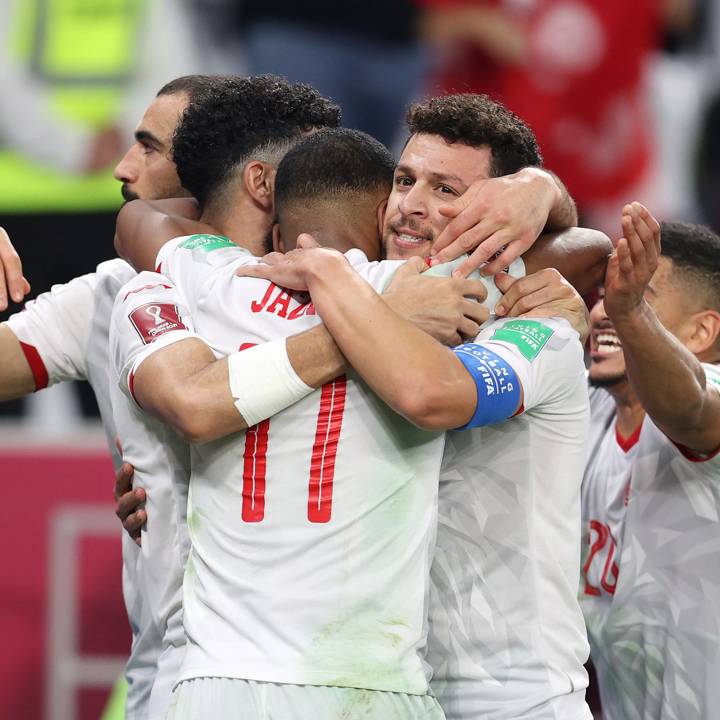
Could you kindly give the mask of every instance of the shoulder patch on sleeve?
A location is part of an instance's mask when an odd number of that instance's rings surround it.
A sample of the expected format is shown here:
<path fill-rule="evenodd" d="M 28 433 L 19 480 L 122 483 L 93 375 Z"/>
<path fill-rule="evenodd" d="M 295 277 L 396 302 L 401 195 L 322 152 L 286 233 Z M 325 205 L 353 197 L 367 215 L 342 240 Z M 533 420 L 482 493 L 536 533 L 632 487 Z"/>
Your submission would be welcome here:
<path fill-rule="evenodd" d="M 215 250 L 227 247 L 235 247 L 235 244 L 226 236 L 203 234 L 195 234 L 188 237 L 179 243 L 178 247 L 190 250 L 201 250 L 205 252 L 211 252 Z"/>
<path fill-rule="evenodd" d="M 705 371 L 706 379 L 708 383 L 713 385 L 720 390 L 720 367 L 708 364 L 704 364 L 703 367 Z"/>
<path fill-rule="evenodd" d="M 553 329 L 542 323 L 532 320 L 511 320 L 504 323 L 502 327 L 496 329 L 491 339 L 505 342 L 517 346 L 523 356 L 529 361 L 533 361 L 538 355 L 554 333 Z"/>
<path fill-rule="evenodd" d="M 176 305 L 165 303 L 147 303 L 130 312 L 128 316 L 133 326 L 144 344 L 150 344 L 158 337 L 166 333 L 177 330 L 187 330 L 187 326 L 182 322 Z"/>

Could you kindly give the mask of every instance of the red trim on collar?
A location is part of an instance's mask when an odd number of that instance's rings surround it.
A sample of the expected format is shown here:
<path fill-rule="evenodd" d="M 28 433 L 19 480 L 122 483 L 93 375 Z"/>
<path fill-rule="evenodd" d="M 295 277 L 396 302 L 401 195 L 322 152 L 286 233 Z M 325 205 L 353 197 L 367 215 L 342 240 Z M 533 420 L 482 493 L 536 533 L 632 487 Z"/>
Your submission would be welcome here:
<path fill-rule="evenodd" d="M 617 443 L 624 453 L 627 453 L 638 442 L 642 428 L 642 421 L 631 435 L 626 438 L 622 436 L 616 426 L 616 439 Z"/>

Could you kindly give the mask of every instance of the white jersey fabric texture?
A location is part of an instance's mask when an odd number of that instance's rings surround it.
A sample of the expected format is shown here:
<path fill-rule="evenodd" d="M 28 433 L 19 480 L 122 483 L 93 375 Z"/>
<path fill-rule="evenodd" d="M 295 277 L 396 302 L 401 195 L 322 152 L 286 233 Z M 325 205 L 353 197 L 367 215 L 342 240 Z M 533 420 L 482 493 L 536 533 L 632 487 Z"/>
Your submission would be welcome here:
<path fill-rule="evenodd" d="M 136 274 L 125 261 L 116 259 L 99 264 L 95 272 L 77 278 L 65 284 L 54 286 L 50 291 L 27 303 L 24 310 L 11 316 L 6 322 L 21 343 L 39 388 L 70 380 L 87 380 L 94 390 L 113 463 L 117 469 L 122 461 L 115 446 L 116 431 L 111 409 L 108 342 L 110 317 L 115 297 L 122 286 Z M 128 688 L 126 720 L 146 720 L 148 705 L 161 639 L 146 615 L 147 610 L 138 591 L 137 567 L 140 551 L 124 531 L 122 537 L 123 559 L 123 593 L 132 633 L 132 648 L 126 669 Z"/>
<path fill-rule="evenodd" d="M 580 564 L 580 491 L 588 429 L 589 411 L 582 350 L 577 334 L 564 319 L 497 320 L 484 328 L 476 340 L 503 358 L 515 369 L 524 387 L 524 411 L 504 422 L 470 430 L 448 432 L 440 479 L 438 536 L 431 577 L 430 629 L 427 658 L 434 671 L 432 687 L 449 720 L 584 720 L 592 717 L 584 699 L 587 677 L 583 665 L 589 653 L 577 592 Z"/>
<path fill-rule="evenodd" d="M 190 474 L 190 448 L 170 428 L 141 410 L 130 395 L 126 370 L 143 354 L 151 343 L 167 344 L 192 336 L 192 325 L 175 289 L 163 278 L 153 273 L 143 272 L 133 278 L 118 294 L 113 311 L 110 330 L 111 396 L 116 427 L 123 449 L 123 459 L 134 467 L 133 485 L 146 489 L 147 523 L 142 532 L 142 544 L 137 565 L 138 590 L 162 644 L 149 703 L 148 720 L 164 720 L 169 708 L 172 690 L 177 679 L 185 652 L 185 635 L 182 622 L 182 578 L 189 549 L 186 521 L 187 497 Z"/>
<path fill-rule="evenodd" d="M 427 582 L 436 518 L 437 485 L 444 434 L 420 431 L 389 409 L 355 376 L 335 380 L 282 412 L 243 433 L 193 447 L 187 522 L 192 544 L 184 582 L 184 616 L 188 647 L 180 679 L 223 677 L 302 685 L 328 685 L 424 695 L 429 688 L 420 650 L 425 643 Z M 290 293 L 264 280 L 236 277 L 237 266 L 258 262 L 248 252 L 217 236 L 190 236 L 168 243 L 158 257 L 162 273 L 174 283 L 187 303 L 196 330 L 219 356 L 310 328 L 320 322 L 307 295 Z M 360 251 L 349 251 L 348 258 L 359 273 L 376 287 L 382 287 L 401 263 L 369 263 Z"/>
<path fill-rule="evenodd" d="M 605 720 L 647 720 L 715 717 L 720 706 L 720 470 L 720 454 L 701 456 L 673 443 L 646 416 L 630 458 L 629 482 L 620 493 L 624 500 L 602 506 L 603 495 L 613 500 L 612 477 L 602 477 L 602 457 L 590 459 L 589 468 L 597 471 L 585 476 L 584 496 L 589 502 L 583 510 L 586 529 L 592 522 L 612 528 L 616 522 L 612 512 L 624 509 L 617 537 L 617 577 L 602 585 L 603 572 L 610 556 L 597 535 L 585 535 L 586 579 L 600 595 L 585 592 L 585 584 L 580 589 L 587 618 L 593 661 L 597 671 Z M 720 391 L 720 368 L 704 364 L 708 385 Z M 603 418 L 608 412 L 593 414 L 593 424 L 599 422 L 607 434 L 614 432 Z"/>

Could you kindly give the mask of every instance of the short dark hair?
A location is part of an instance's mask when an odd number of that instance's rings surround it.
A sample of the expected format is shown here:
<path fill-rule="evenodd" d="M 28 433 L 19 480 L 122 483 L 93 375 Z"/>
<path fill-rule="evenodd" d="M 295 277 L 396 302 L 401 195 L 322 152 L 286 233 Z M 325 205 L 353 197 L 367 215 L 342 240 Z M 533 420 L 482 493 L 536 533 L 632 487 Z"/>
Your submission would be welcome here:
<path fill-rule="evenodd" d="M 714 310 L 720 310 L 720 237 L 706 226 L 681 222 L 661 222 L 661 255 L 671 260 L 676 268 L 691 281 L 693 287 L 701 287 L 706 291 L 708 300 Z"/>
<path fill-rule="evenodd" d="M 295 200 L 313 200 L 334 198 L 378 190 L 391 191 L 395 160 L 387 148 L 379 141 L 360 131 L 341 128 L 327 128 L 308 135 L 290 149 L 279 164 L 275 182 L 275 198 L 276 208 L 280 209 Z"/>
<path fill-rule="evenodd" d="M 430 98 L 422 102 L 411 105 L 407 114 L 407 123 L 411 134 L 425 134 L 438 135 L 449 143 L 459 143 L 474 147 L 488 146 L 492 152 L 491 175 L 496 177 L 513 173 L 527 166 L 542 167 L 542 155 L 532 130 L 517 116 L 505 107 L 482 94 L 463 93 Z"/>
<path fill-rule="evenodd" d="M 325 127 L 336 127 L 340 122 L 340 108 L 309 85 L 289 82 L 283 78 L 268 75 L 243 78 L 231 76 L 220 77 L 191 100 L 175 132 L 173 140 L 173 156 L 182 185 L 204 206 L 216 190 L 223 186 L 236 168 L 251 159 L 277 162 L 283 153 L 309 130 Z"/>
<path fill-rule="evenodd" d="M 186 75 L 174 79 L 165 84 L 157 93 L 156 97 L 186 93 L 190 102 L 194 101 L 199 95 L 210 87 L 215 82 L 219 82 L 222 76 L 199 75 Z"/>

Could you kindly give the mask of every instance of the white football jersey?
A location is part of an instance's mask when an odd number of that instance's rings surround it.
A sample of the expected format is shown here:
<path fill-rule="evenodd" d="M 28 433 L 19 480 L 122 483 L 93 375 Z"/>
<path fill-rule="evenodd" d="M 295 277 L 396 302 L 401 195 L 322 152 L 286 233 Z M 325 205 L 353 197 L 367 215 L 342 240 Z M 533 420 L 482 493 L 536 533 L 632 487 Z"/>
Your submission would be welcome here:
<path fill-rule="evenodd" d="M 101 263 L 95 272 L 77 278 L 66 284 L 56 286 L 27 303 L 24 310 L 11 316 L 6 322 L 19 340 L 34 375 L 38 389 L 60 382 L 72 380 L 87 380 L 94 390 L 114 467 L 119 468 L 121 459 L 115 446 L 116 429 L 111 410 L 108 343 L 110 316 L 115 298 L 122 285 L 136 275 L 134 271 L 124 260 L 117 259 Z M 126 720 L 145 720 L 161 638 L 148 620 L 137 585 L 136 566 L 140 551 L 126 533 L 122 532 L 123 558 L 123 593 L 133 637 L 131 654 L 126 669 L 128 692 L 126 707 Z"/>
<path fill-rule="evenodd" d="M 335 380 L 282 412 L 243 433 L 193 447 L 187 522 L 192 544 L 184 582 L 184 613 L 188 647 L 180 680 L 206 676 L 232 677 L 289 684 L 342 686 L 420 694 L 427 692 L 426 672 L 418 649 L 424 644 L 428 576 L 436 514 L 437 484 L 444 434 L 420 431 L 392 411 L 354 375 Z M 314 327 L 320 321 L 306 295 L 288 292 L 264 280 L 234 276 L 238 265 L 258 262 L 249 253 L 216 236 L 190 236 L 166 245 L 159 255 L 162 272 L 179 287 L 190 309 L 196 330 L 219 355 Z M 357 270 L 376 287 L 382 287 L 400 263 L 369 263 L 359 250 L 347 253 Z"/>
<path fill-rule="evenodd" d="M 647 416 L 629 458 L 630 470 L 629 482 L 601 474 L 604 457 L 591 458 L 583 495 L 596 501 L 584 510 L 585 519 L 614 529 L 620 511 L 620 530 L 613 531 L 617 540 L 616 567 L 606 574 L 605 567 L 610 561 L 613 538 L 608 534 L 586 537 L 586 582 L 601 595 L 584 595 L 593 660 L 597 672 L 605 720 L 647 720 L 715 717 L 720 703 L 720 498 L 720 454 L 700 456 L 671 442 Z M 720 368 L 704 364 L 709 386 L 720 390 Z M 596 502 L 605 495 L 609 505 Z"/>
<path fill-rule="evenodd" d="M 148 712 L 148 720 L 164 720 L 169 709 L 172 690 L 179 674 L 185 648 L 185 635 L 182 622 L 182 578 L 189 549 L 186 521 L 187 497 L 190 474 L 190 447 L 166 425 L 143 412 L 131 397 L 128 385 L 128 371 L 150 346 L 164 345 L 192 336 L 190 319 L 175 290 L 166 279 L 154 273 L 143 272 L 125 284 L 118 294 L 113 311 L 110 330 L 111 375 L 111 397 L 117 430 L 123 449 L 123 459 L 134 466 L 134 486 L 145 488 L 147 496 L 146 507 L 148 519 L 142 534 L 141 552 L 137 567 L 140 593 L 162 641 Z"/>
<path fill-rule="evenodd" d="M 562 319 L 502 319 L 484 328 L 476 340 L 506 360 L 516 371 L 524 388 L 523 412 L 499 424 L 448 433 L 440 478 L 437 545 L 431 572 L 430 630 L 427 659 L 434 671 L 432 687 L 449 720 L 546 720 L 579 720 L 592 717 L 583 699 L 588 677 L 583 667 L 588 655 L 588 645 L 577 596 L 580 561 L 580 491 L 588 429 L 589 411 L 582 350 L 577 333 Z"/>

